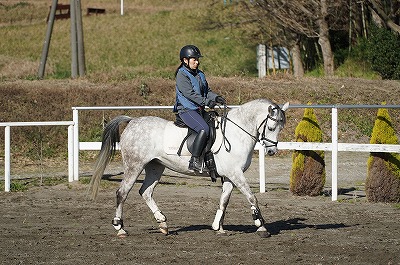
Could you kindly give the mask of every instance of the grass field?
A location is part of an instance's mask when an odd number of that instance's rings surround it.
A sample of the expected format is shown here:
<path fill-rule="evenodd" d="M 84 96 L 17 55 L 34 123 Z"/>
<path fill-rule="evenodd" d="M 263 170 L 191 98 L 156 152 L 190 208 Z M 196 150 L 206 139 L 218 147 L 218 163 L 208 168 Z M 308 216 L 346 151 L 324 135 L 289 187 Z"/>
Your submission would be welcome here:
<path fill-rule="evenodd" d="M 106 15 L 90 16 L 83 15 L 86 62 L 88 78 L 102 81 L 110 79 L 122 80 L 143 76 L 173 77 L 173 73 L 179 62 L 178 56 L 180 47 L 189 43 L 196 44 L 203 51 L 202 69 L 212 75 L 220 76 L 249 75 L 256 75 L 255 47 L 249 46 L 242 42 L 238 31 L 232 30 L 206 30 L 208 9 L 211 1 L 125 1 L 124 16 L 120 16 L 120 6 L 119 1 L 94 0 L 81 2 L 84 15 L 87 7 L 100 7 L 106 9 Z M 27 78 L 32 78 L 36 75 L 46 31 L 46 18 L 49 11 L 48 1 L 12 1 L 6 0 L 0 7 L 1 26 L 0 33 L 5 38 L 0 44 L 0 67 L 3 67 L 2 80 L 10 77 Z M 56 20 L 51 41 L 48 64 L 48 76 L 57 78 L 70 77 L 70 20 Z"/>

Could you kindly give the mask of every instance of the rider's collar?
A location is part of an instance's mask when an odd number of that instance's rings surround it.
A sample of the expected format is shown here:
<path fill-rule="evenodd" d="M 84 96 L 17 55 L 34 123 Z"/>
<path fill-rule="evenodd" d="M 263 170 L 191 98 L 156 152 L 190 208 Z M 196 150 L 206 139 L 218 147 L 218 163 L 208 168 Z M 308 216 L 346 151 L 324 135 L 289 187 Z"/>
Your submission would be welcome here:
<path fill-rule="evenodd" d="M 190 73 L 194 76 L 196 76 L 198 73 L 198 69 L 191 69 L 187 64 L 183 63 L 183 67 Z"/>

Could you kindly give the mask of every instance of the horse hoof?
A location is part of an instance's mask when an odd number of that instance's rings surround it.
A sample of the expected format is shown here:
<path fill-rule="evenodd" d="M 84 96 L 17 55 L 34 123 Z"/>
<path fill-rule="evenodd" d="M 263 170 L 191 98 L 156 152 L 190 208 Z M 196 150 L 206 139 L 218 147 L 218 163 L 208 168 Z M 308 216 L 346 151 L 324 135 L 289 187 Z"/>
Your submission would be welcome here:
<path fill-rule="evenodd" d="M 164 234 L 164 235 L 168 235 L 169 233 L 168 228 L 166 222 L 162 222 L 159 224 L 159 228 L 160 232 Z"/>
<path fill-rule="evenodd" d="M 128 234 L 125 230 L 121 229 L 120 229 L 117 234 L 117 237 L 121 238 L 125 238 L 129 235 Z"/>
<path fill-rule="evenodd" d="M 216 234 L 219 236 L 227 236 L 227 233 L 223 230 L 219 230 L 215 232 L 217 233 Z"/>
<path fill-rule="evenodd" d="M 168 235 L 169 233 L 168 228 L 159 228 L 160 232 L 165 235 Z"/>
<path fill-rule="evenodd" d="M 257 231 L 257 234 L 262 238 L 267 238 L 271 236 L 271 234 L 267 231 Z"/>

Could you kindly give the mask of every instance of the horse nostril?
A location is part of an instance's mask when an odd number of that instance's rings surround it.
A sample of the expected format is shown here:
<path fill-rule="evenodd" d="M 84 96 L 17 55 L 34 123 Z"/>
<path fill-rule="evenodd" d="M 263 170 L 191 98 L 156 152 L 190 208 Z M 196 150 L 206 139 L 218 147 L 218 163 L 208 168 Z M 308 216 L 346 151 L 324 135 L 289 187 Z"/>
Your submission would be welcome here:
<path fill-rule="evenodd" d="M 277 152 L 275 150 L 271 149 L 270 148 L 267 152 L 268 155 L 271 156 L 275 154 Z"/>

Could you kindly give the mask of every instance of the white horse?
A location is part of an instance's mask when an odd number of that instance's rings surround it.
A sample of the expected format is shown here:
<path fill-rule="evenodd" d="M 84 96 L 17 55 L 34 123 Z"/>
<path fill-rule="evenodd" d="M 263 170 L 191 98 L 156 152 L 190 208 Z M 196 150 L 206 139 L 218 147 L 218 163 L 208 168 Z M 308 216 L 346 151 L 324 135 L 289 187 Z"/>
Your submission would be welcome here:
<path fill-rule="evenodd" d="M 154 215 L 155 219 L 159 224 L 160 231 L 168 235 L 168 228 L 165 215 L 161 212 L 153 198 L 153 191 L 160 179 L 165 168 L 188 175 L 200 175 L 188 169 L 189 153 L 179 155 L 175 154 L 180 145 L 176 146 L 174 155 L 165 150 L 165 143 L 169 143 L 178 137 L 178 143 L 183 140 L 182 135 L 186 135 L 187 129 L 176 127 L 173 122 L 156 117 L 142 117 L 134 118 L 126 116 L 118 116 L 109 122 L 103 132 L 102 146 L 96 164 L 89 188 L 93 199 L 97 196 L 100 181 L 106 167 L 115 151 L 116 143 L 119 142 L 124 166 L 124 177 L 116 193 L 117 201 L 116 213 L 112 223 L 119 237 L 128 235 L 124 229 L 122 217 L 124 203 L 129 193 L 141 172 L 145 169 L 145 177 L 139 192 Z M 220 118 L 217 133 L 217 138 L 211 150 L 213 152 L 217 172 L 223 179 L 222 193 L 219 206 L 212 224 L 212 229 L 220 233 L 224 233 L 223 226 L 224 216 L 234 185 L 244 194 L 251 206 L 253 220 L 258 228 L 257 233 L 264 237 L 269 237 L 270 234 L 265 227 L 265 222 L 259 209 L 257 199 L 252 192 L 244 174 L 250 165 L 256 141 L 263 145 L 267 154 L 272 155 L 276 153 L 279 132 L 283 129 L 286 121 L 285 113 L 290 103 L 286 103 L 281 109 L 277 104 L 265 99 L 260 99 L 249 102 L 229 111 L 224 117 Z M 202 175 L 208 175 L 205 171 Z"/>

